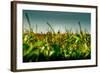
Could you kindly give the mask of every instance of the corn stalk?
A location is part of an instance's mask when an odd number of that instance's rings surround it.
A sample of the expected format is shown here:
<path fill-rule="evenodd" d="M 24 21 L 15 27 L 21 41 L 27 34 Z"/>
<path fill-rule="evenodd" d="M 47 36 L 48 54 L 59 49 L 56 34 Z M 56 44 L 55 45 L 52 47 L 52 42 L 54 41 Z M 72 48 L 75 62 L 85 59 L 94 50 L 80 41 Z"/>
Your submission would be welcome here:
<path fill-rule="evenodd" d="M 25 15 L 29 25 L 30 32 L 34 32 L 33 31 L 31 27 L 31 25 L 28 14 L 26 12 Z"/>

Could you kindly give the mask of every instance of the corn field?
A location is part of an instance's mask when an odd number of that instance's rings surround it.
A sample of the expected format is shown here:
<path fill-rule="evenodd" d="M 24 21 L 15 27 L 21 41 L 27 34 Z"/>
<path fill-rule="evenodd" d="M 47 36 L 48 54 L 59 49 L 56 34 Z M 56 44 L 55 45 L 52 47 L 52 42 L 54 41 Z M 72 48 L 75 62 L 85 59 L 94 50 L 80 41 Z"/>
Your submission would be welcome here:
<path fill-rule="evenodd" d="M 48 28 L 49 26 L 52 31 L 48 31 L 47 33 L 38 33 L 33 31 L 31 27 L 31 24 L 29 23 L 29 30 L 28 30 L 24 32 L 23 33 L 23 62 L 34 62 L 49 61 L 54 61 L 69 60 L 74 60 L 89 59 L 91 58 L 91 37 L 90 33 L 86 32 L 82 30 L 80 22 L 78 23 L 79 25 L 80 32 L 78 33 L 73 33 L 72 31 L 68 31 L 65 29 L 66 31 L 64 33 L 60 32 L 60 30 L 57 32 L 56 33 L 49 22 L 47 22 Z M 29 22 L 29 19 L 27 15 L 26 15 L 28 22 Z"/>

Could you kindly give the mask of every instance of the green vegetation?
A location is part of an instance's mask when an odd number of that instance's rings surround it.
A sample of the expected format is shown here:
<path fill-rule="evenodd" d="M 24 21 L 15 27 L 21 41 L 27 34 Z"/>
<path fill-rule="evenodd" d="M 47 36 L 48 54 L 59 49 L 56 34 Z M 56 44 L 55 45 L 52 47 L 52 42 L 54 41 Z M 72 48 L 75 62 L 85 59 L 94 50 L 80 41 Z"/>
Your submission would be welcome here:
<path fill-rule="evenodd" d="M 61 31 L 55 32 L 54 30 L 50 24 L 51 23 L 47 22 L 48 27 L 50 27 L 52 31 L 48 31 L 47 33 L 37 33 L 33 32 L 32 28 L 31 27 L 30 22 L 29 25 L 30 29 L 26 32 L 23 32 L 23 62 L 32 62 L 47 61 L 52 61 L 67 60 L 75 60 L 86 59 L 90 59 L 91 57 L 91 36 L 88 32 L 84 32 L 81 28 L 81 26 L 80 22 L 78 23 L 79 25 L 80 32 L 78 33 L 74 33 L 70 31 L 67 31 L 65 28 L 66 32 L 65 33 L 59 32 Z M 28 23 L 29 21 L 29 19 L 26 13 L 26 17 L 28 18 Z"/>

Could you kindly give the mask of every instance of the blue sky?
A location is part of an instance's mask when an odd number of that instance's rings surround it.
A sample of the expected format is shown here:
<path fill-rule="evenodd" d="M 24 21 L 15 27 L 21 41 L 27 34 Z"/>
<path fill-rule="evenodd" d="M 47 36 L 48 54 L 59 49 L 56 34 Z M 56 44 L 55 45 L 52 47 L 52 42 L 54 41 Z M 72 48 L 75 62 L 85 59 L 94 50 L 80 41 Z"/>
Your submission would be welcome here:
<path fill-rule="evenodd" d="M 60 30 L 60 32 L 65 32 L 65 28 L 68 30 L 72 29 L 70 30 L 73 32 L 79 31 L 79 27 L 78 22 L 80 22 L 83 30 L 87 30 L 85 31 L 89 32 L 91 31 L 90 26 L 91 28 L 91 14 L 89 13 L 84 13 L 70 12 L 63 12 L 49 11 L 43 11 L 29 10 L 23 10 L 23 24 L 24 28 L 29 28 L 28 22 L 26 17 L 25 14 L 26 13 L 28 14 L 29 20 L 31 24 L 31 28 L 32 27 L 34 32 L 36 32 L 36 24 L 37 26 L 37 31 L 38 33 L 42 32 L 44 33 L 50 30 L 49 26 L 45 23 L 49 22 L 50 23 L 52 27 L 55 31 L 55 32 L 59 32 L 57 31 Z"/>

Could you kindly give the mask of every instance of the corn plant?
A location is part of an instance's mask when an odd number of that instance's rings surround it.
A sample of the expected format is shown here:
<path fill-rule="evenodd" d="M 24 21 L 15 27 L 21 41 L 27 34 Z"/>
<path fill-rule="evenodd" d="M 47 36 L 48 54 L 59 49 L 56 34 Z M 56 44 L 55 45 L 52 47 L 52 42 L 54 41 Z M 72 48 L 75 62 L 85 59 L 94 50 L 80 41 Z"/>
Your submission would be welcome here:
<path fill-rule="evenodd" d="M 85 32 L 82 30 L 80 22 L 78 23 L 79 25 L 80 33 L 74 33 L 70 31 L 65 31 L 65 33 L 60 32 L 60 30 L 57 32 L 55 32 L 53 28 L 49 22 L 47 22 L 48 27 L 53 31 L 50 31 L 46 33 L 37 33 L 37 24 L 36 25 L 36 33 L 34 32 L 33 32 L 29 19 L 28 14 L 26 14 L 26 17 L 28 21 L 29 25 L 29 32 L 23 32 L 23 62 L 33 62 L 46 61 L 50 61 L 65 60 L 73 60 L 86 59 L 90 59 L 91 57 L 91 35 L 87 32 Z"/>

